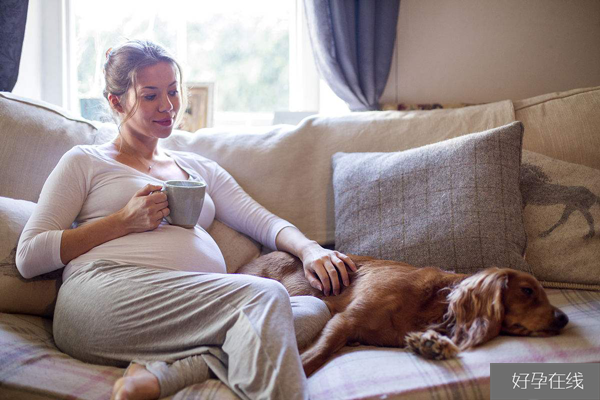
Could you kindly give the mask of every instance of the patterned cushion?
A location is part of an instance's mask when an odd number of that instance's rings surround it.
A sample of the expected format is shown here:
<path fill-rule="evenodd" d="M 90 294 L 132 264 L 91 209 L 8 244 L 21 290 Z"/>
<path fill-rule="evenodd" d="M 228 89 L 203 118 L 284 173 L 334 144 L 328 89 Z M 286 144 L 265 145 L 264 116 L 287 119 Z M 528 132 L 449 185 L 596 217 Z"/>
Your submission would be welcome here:
<path fill-rule="evenodd" d="M 526 259 L 537 277 L 547 286 L 567 288 L 577 288 L 600 289 L 600 171 L 586 166 L 565 162 L 532 152 L 523 151 L 521 190 L 524 204 L 524 219 L 528 240 Z"/>
<path fill-rule="evenodd" d="M 418 266 L 438 266 L 469 274 L 491 266 L 509 267 L 530 272 L 523 258 L 527 237 L 522 223 L 521 196 L 519 189 L 519 174 L 523 128 L 519 121 L 501 127 L 402 152 L 390 153 L 338 153 L 333 157 L 336 228 L 336 248 L 344 252 L 402 261 Z"/>

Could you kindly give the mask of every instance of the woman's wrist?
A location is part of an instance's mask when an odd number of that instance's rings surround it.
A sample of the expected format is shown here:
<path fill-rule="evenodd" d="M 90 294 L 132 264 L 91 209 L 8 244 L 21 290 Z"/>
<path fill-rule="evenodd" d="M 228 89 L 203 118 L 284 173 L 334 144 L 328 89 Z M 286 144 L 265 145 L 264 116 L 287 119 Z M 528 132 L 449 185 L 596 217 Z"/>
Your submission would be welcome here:
<path fill-rule="evenodd" d="M 126 235 L 133 232 L 129 227 L 130 226 L 127 221 L 122 210 L 107 217 L 107 218 L 111 223 L 114 227 L 118 237 Z"/>
<path fill-rule="evenodd" d="M 297 256 L 302 260 L 306 258 L 312 251 L 320 249 L 321 247 L 316 241 L 307 239 L 307 241 L 299 246 L 299 248 Z"/>
<path fill-rule="evenodd" d="M 276 238 L 276 245 L 278 250 L 287 252 L 296 256 L 302 260 L 315 249 L 320 247 L 317 242 L 309 239 L 305 236 L 295 227 L 290 226 L 282 229 Z"/>

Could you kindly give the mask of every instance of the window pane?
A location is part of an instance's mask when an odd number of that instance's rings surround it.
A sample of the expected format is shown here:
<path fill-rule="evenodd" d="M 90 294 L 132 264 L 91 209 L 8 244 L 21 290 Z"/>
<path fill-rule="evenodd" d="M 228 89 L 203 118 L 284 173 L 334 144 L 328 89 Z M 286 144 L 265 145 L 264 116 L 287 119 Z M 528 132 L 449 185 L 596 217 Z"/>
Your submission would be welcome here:
<path fill-rule="evenodd" d="M 276 7 L 266 5 L 260 6 L 252 2 L 245 2 L 245 8 L 236 10 L 235 6 L 228 10 L 215 8 L 196 13 L 188 22 L 188 59 L 189 75 L 192 81 L 216 81 L 218 96 L 216 104 L 216 111 L 259 112 L 271 112 L 282 109 L 288 109 L 289 99 L 289 21 L 288 10 L 280 6 Z M 280 12 L 264 13 L 270 8 Z M 287 5 L 289 2 L 279 1 Z M 259 14 L 255 10 L 263 10 Z"/>
<path fill-rule="evenodd" d="M 248 1 L 234 0 L 206 1 L 172 0 L 166 8 L 164 2 L 141 0 L 124 1 L 120 0 L 75 0 L 74 7 L 77 46 L 78 84 L 80 98 L 101 98 L 103 86 L 102 67 L 107 49 L 129 38 L 145 38 L 157 41 L 173 52 L 184 68 L 184 80 L 188 82 L 215 82 L 216 94 L 215 109 L 219 121 L 219 115 L 231 115 L 256 114 L 251 120 L 264 120 L 265 113 L 289 109 L 289 26 L 293 1 L 272 0 Z"/>

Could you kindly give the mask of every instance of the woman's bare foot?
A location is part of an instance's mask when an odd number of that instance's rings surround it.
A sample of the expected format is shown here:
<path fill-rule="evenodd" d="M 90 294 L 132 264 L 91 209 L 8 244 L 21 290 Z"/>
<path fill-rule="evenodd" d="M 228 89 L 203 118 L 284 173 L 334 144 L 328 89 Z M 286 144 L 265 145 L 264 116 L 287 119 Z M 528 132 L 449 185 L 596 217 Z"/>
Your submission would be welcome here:
<path fill-rule="evenodd" d="M 145 400 L 158 399 L 160 395 L 160 386 L 157 378 L 142 365 L 138 364 L 132 364 L 129 368 L 125 376 L 117 380 L 113 387 L 111 400 Z"/>

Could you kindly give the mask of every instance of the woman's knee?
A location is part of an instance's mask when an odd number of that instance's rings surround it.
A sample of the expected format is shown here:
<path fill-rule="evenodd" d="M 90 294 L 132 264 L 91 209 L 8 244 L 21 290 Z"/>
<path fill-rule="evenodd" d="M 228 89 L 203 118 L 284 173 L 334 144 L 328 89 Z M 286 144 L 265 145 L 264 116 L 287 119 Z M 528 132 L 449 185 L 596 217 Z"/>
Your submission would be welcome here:
<path fill-rule="evenodd" d="M 326 304 L 321 300 L 315 297 L 309 296 L 294 296 L 290 298 L 292 309 L 296 337 L 299 349 L 303 349 L 311 343 L 331 318 L 330 312 Z"/>
<path fill-rule="evenodd" d="M 244 282 L 243 286 L 256 295 L 260 295 L 265 297 L 282 299 L 289 302 L 289 296 L 284 286 L 279 282 L 272 279 L 265 278 L 253 276 L 244 276 L 243 280 Z"/>

